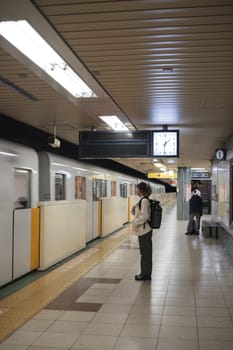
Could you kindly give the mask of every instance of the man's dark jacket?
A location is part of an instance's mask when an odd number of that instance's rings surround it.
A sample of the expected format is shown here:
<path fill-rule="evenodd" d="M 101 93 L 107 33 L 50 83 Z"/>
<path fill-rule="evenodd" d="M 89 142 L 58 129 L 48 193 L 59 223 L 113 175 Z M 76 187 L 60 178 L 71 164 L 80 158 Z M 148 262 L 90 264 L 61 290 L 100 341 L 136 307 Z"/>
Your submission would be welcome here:
<path fill-rule="evenodd" d="M 196 213 L 200 213 L 202 216 L 203 212 L 203 203 L 202 198 L 198 195 L 193 195 L 190 200 L 189 202 L 190 206 L 189 210 L 190 214 Z"/>

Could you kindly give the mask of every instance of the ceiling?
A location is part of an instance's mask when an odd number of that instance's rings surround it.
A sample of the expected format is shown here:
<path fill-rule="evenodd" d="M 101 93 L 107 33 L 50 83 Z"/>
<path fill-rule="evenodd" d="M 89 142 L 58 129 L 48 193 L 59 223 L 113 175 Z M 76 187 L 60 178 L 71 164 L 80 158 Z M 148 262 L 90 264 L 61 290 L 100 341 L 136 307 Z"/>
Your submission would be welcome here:
<path fill-rule="evenodd" d="M 116 1 L 100 0 L 0 0 L 0 21 L 26 19 L 73 68 L 97 94 L 98 98 L 75 99 L 69 95 L 10 45 L 0 35 L 0 74 L 3 79 L 21 89 L 21 94 L 9 88 L 9 84 L 0 84 L 0 113 L 52 133 L 55 122 L 57 127 L 57 136 L 78 145 L 78 130 L 91 130 L 92 126 L 99 130 L 107 130 L 98 115 L 117 115 L 123 122 L 130 123 L 138 130 L 146 130 L 161 129 L 165 124 L 170 129 L 178 129 L 180 133 L 180 157 L 175 159 L 171 165 L 166 157 L 160 160 L 171 169 L 181 166 L 209 168 L 216 148 L 222 147 L 233 131 L 233 0 L 198 0 L 192 1 L 146 0 Z M 117 159 L 122 163 L 145 173 L 152 170 L 156 170 L 151 159 Z M 35 98 L 28 98 L 27 92 Z"/>

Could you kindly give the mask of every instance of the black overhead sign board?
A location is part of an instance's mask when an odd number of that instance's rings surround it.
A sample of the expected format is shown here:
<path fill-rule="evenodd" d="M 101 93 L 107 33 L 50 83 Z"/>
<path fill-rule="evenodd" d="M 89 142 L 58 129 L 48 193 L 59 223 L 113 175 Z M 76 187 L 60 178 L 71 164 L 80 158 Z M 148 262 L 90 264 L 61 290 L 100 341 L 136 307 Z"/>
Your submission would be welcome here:
<path fill-rule="evenodd" d="M 155 131 L 130 131 L 126 132 L 106 131 L 83 131 L 79 133 L 79 158 L 97 158 L 101 159 L 112 158 L 125 158 L 170 157 L 179 157 L 179 130 L 157 130 Z"/>

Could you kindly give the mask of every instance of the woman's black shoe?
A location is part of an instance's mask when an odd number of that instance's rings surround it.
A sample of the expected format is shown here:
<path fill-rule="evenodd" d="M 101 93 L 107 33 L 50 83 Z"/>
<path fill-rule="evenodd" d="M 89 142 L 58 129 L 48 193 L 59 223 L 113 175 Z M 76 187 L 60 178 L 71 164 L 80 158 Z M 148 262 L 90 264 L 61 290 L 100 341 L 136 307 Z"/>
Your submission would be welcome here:
<path fill-rule="evenodd" d="M 136 275 L 135 278 L 136 281 L 140 281 L 151 280 L 151 276 L 149 276 L 138 274 L 140 275 Z"/>

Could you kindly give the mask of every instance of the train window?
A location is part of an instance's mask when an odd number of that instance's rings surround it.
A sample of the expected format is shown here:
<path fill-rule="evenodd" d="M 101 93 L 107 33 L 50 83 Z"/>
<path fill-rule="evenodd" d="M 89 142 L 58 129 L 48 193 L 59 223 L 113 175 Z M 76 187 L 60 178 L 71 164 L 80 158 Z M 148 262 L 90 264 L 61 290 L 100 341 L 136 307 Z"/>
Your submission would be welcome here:
<path fill-rule="evenodd" d="M 86 199 L 86 179 L 85 177 L 77 176 L 75 178 L 75 199 Z"/>
<path fill-rule="evenodd" d="M 120 184 L 120 196 L 124 198 L 127 198 L 127 183 L 124 183 Z"/>
<path fill-rule="evenodd" d="M 31 205 L 31 190 L 30 192 L 31 184 L 31 171 L 27 169 L 15 168 L 14 171 L 14 208 L 16 209 L 20 209 L 29 208 Z"/>
<path fill-rule="evenodd" d="M 116 181 L 112 181 L 111 184 L 111 196 L 116 196 Z"/>
<path fill-rule="evenodd" d="M 55 176 L 55 200 L 65 200 L 65 176 L 64 174 L 56 173 Z"/>
<path fill-rule="evenodd" d="M 107 182 L 106 180 L 98 179 L 93 179 L 92 186 L 93 201 L 98 201 L 100 198 L 108 196 L 107 195 Z"/>
<path fill-rule="evenodd" d="M 103 197 L 107 197 L 107 180 L 100 180 L 100 196 Z"/>
<path fill-rule="evenodd" d="M 130 195 L 133 195 L 133 184 L 130 184 Z"/>
<path fill-rule="evenodd" d="M 98 181 L 97 179 L 93 179 L 92 184 L 92 195 L 93 201 L 98 201 L 100 196 L 99 190 Z"/>

